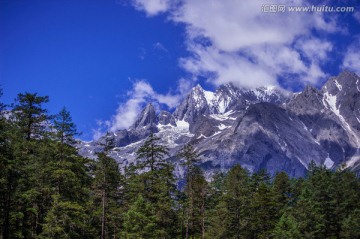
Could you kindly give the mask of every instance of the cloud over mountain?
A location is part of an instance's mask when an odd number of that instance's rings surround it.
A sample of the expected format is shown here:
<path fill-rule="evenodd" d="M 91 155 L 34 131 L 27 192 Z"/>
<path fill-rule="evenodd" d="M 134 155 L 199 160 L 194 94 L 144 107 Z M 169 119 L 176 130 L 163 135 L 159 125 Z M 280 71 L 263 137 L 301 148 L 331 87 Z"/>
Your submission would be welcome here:
<path fill-rule="evenodd" d="M 266 13 L 262 11 L 263 6 L 271 3 L 261 0 L 257 1 L 249 0 L 226 0 L 222 1 L 212 0 L 182 0 L 180 1 L 164 1 L 163 5 L 166 10 L 158 11 L 158 13 L 167 11 L 168 16 L 173 22 L 184 24 L 186 29 L 186 41 L 187 49 L 192 55 L 179 59 L 180 66 L 195 76 L 205 76 L 209 82 L 216 86 L 231 82 L 240 87 L 251 88 L 266 85 L 279 85 L 279 78 L 288 74 L 292 74 L 292 79 L 304 84 L 310 83 L 316 84 L 322 81 L 326 76 L 323 69 L 323 64 L 328 60 L 327 56 L 333 49 L 333 45 L 323 36 L 344 32 L 337 20 L 336 14 L 293 12 Z M 157 14 L 148 6 L 152 2 L 157 6 L 160 1 L 150 1 L 143 4 L 137 0 L 135 6 L 152 16 Z M 284 6 L 306 6 L 312 3 L 300 0 L 292 0 L 285 3 L 281 1 L 270 2 L 273 4 L 287 4 Z"/>
<path fill-rule="evenodd" d="M 156 104 L 164 105 L 169 108 L 173 108 L 177 106 L 183 94 L 190 89 L 190 85 L 187 85 L 184 81 L 179 81 L 179 87 L 180 92 L 169 92 L 166 94 L 161 94 L 156 92 L 149 83 L 144 80 L 139 80 L 134 82 L 131 90 L 127 92 L 127 100 L 124 102 L 119 104 L 115 114 L 112 118 L 109 125 L 110 130 L 113 131 L 130 127 L 134 122 L 136 118 L 139 114 L 143 107 L 146 102 L 150 101 Z"/>

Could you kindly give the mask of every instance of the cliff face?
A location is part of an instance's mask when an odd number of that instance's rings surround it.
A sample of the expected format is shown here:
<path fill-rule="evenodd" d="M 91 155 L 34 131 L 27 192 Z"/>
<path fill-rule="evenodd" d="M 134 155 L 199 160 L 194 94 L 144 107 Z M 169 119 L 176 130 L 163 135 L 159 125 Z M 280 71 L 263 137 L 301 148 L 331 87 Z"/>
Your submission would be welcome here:
<path fill-rule="evenodd" d="M 170 149 L 170 155 L 174 155 L 186 143 L 192 143 L 200 153 L 202 159 L 200 165 L 208 175 L 217 170 L 226 170 L 236 164 L 240 164 L 252 172 L 263 169 L 273 174 L 279 171 L 285 171 L 293 177 L 303 176 L 309 163 L 313 161 L 318 165 L 323 165 L 329 168 L 336 168 L 342 165 L 355 169 L 360 169 L 360 78 L 355 74 L 348 72 L 343 72 L 339 76 L 330 78 L 320 90 L 308 85 L 301 93 L 290 93 L 271 87 L 264 87 L 251 90 L 239 89 L 230 84 L 221 86 L 215 92 L 205 91 L 199 84 L 195 87 L 173 113 L 162 111 L 157 114 L 153 106 L 149 104 L 145 107 L 131 128 L 113 133 L 118 149 L 112 153 L 122 167 L 134 161 L 136 150 L 151 132 L 156 133 Z M 93 142 L 80 144 L 80 152 L 86 156 L 92 156 L 99 148 L 99 142 Z M 175 163 L 177 176 L 182 176 L 182 168 L 175 157 L 169 157 Z"/>

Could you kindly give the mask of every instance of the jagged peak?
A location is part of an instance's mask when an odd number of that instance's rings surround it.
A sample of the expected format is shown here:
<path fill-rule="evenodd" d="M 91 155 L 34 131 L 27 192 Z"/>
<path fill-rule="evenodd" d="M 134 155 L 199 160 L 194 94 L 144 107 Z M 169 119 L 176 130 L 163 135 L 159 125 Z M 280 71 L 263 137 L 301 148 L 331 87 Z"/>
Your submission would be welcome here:
<path fill-rule="evenodd" d="M 204 90 L 202 86 L 198 83 L 195 87 L 192 88 L 195 89 Z"/>
<path fill-rule="evenodd" d="M 356 73 L 346 70 L 344 70 L 337 76 L 330 77 L 326 83 L 321 88 L 322 92 L 328 92 L 333 95 L 335 95 L 342 91 L 344 89 L 348 89 L 344 91 L 353 90 L 359 91 L 360 79 L 360 78 Z"/>
<path fill-rule="evenodd" d="M 309 84 L 307 84 L 303 91 L 298 94 L 301 95 L 302 95 L 307 98 L 312 97 L 321 98 L 322 96 L 322 95 L 321 91 L 316 88 L 313 86 Z"/>
<path fill-rule="evenodd" d="M 304 89 L 303 92 L 319 92 L 318 89 L 313 86 L 309 84 L 307 84 Z"/>
<path fill-rule="evenodd" d="M 356 73 L 351 71 L 347 69 L 344 69 L 338 76 L 338 78 L 342 77 L 346 77 L 359 78 L 359 77 Z"/>
<path fill-rule="evenodd" d="M 143 127 L 150 125 L 151 126 L 155 124 L 156 124 L 156 112 L 154 107 L 152 103 L 146 103 L 148 104 L 144 107 L 139 116 L 133 125 L 132 128 L 136 128 Z"/>

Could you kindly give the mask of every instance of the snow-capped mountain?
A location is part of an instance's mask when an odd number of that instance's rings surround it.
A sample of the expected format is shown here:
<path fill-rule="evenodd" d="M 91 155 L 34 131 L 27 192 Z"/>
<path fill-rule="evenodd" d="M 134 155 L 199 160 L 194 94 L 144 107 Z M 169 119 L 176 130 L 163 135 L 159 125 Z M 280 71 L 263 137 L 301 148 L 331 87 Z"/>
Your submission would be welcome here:
<path fill-rule="evenodd" d="M 166 111 L 156 112 L 152 104 L 147 104 L 136 121 L 129 129 L 113 132 L 117 148 L 112 152 L 112 156 L 116 158 L 122 167 L 134 161 L 136 150 L 151 132 L 155 132 L 170 149 L 170 160 L 175 164 L 177 176 L 182 177 L 183 171 L 178 160 L 174 155 L 186 143 L 192 143 L 202 156 L 199 164 L 209 176 L 216 170 L 227 170 L 235 164 L 240 164 L 252 172 L 265 168 L 269 173 L 273 174 L 279 171 L 285 171 L 290 175 L 296 177 L 305 175 L 308 164 L 313 160 L 317 165 L 323 165 L 329 168 L 349 167 L 355 170 L 360 170 L 360 78 L 356 74 L 345 71 L 338 76 L 330 78 L 320 90 L 308 85 L 301 93 L 291 93 L 280 90 L 275 87 L 264 87 L 251 90 L 239 89 L 230 84 L 221 86 L 214 92 L 206 91 L 199 85 L 195 86 L 173 113 Z M 105 139 L 100 137 L 99 141 L 80 144 L 80 154 L 87 156 L 94 156 L 94 152 L 101 150 L 100 144 Z"/>

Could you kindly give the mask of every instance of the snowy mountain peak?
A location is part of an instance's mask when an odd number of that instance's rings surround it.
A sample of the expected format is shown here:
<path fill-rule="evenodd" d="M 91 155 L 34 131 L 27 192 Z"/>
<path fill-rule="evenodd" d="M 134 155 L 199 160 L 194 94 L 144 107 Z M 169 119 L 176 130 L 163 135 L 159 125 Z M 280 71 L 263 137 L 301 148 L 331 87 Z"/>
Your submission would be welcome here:
<path fill-rule="evenodd" d="M 120 165 L 127 165 L 135 160 L 135 152 L 150 133 L 156 133 L 170 149 L 170 154 L 174 155 L 185 143 L 192 143 L 200 152 L 202 159 L 199 164 L 208 175 L 217 170 L 227 170 L 235 164 L 240 164 L 252 172 L 266 168 L 270 174 L 285 170 L 289 175 L 297 177 L 305 174 L 308 163 L 313 159 L 317 165 L 324 165 L 329 168 L 335 169 L 343 164 L 360 171 L 360 77 L 347 71 L 338 76 L 330 78 L 321 90 L 308 85 L 302 92 L 289 94 L 272 86 L 253 89 L 240 89 L 230 84 L 222 85 L 214 92 L 205 90 L 199 85 L 195 86 L 172 114 L 167 111 L 161 111 L 157 116 L 152 103 L 145 106 L 132 128 L 115 132 L 116 144 L 120 149 L 120 153 L 113 151 L 113 157 L 117 158 Z M 90 156 L 100 148 L 101 139 L 90 143 L 84 144 L 82 148 L 82 154 Z M 181 166 L 175 159 L 171 158 L 176 165 L 178 176 L 183 176 Z"/>
<path fill-rule="evenodd" d="M 142 111 L 137 119 L 133 125 L 132 128 L 138 129 L 139 128 L 150 127 L 156 125 L 157 121 L 156 112 L 154 106 L 150 103 L 148 103 Z"/>
<path fill-rule="evenodd" d="M 331 77 L 325 84 L 322 88 L 322 92 L 327 92 L 332 95 L 335 95 L 341 92 L 341 91 L 346 92 L 352 92 L 357 93 L 355 92 L 360 92 L 360 77 L 358 76 L 354 73 L 348 71 L 344 71 L 336 77 Z"/>

